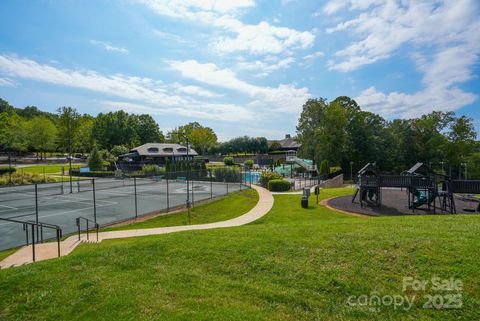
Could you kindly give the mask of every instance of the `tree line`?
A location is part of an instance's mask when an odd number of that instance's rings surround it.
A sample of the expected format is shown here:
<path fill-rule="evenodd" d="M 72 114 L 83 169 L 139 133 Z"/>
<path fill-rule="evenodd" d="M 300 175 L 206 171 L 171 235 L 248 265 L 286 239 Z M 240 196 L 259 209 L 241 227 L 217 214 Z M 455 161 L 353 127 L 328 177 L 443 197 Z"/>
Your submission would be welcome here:
<path fill-rule="evenodd" d="M 264 153 L 268 151 L 267 139 L 263 137 L 239 137 L 223 143 L 219 143 L 216 133 L 211 128 L 203 126 L 197 122 L 192 122 L 169 131 L 164 135 L 155 120 L 149 115 L 145 114 L 137 115 L 128 113 L 121 110 L 113 112 L 101 113 L 95 117 L 87 114 L 81 114 L 73 107 L 60 107 L 55 114 L 43 111 L 34 106 L 19 108 L 14 107 L 4 100 L 0 98 L 0 150 L 10 153 L 36 152 L 38 157 L 43 158 L 47 152 L 61 152 L 71 154 L 82 153 L 88 153 L 93 150 L 105 150 L 114 156 L 126 153 L 132 148 L 147 143 L 176 143 L 185 145 L 187 136 L 190 144 L 200 155 L 215 154 L 242 153 Z"/>
<path fill-rule="evenodd" d="M 400 173 L 404 170 L 408 169 L 417 162 L 423 162 L 439 172 L 443 171 L 456 177 L 464 175 L 465 167 L 469 168 L 467 176 L 480 178 L 480 143 L 476 140 L 477 136 L 472 119 L 465 116 L 457 116 L 452 112 L 445 112 L 435 111 L 415 119 L 396 119 L 389 121 L 374 113 L 361 110 L 360 106 L 352 99 L 345 96 L 341 96 L 330 102 L 323 98 L 308 100 L 304 105 L 297 127 L 297 141 L 302 144 L 300 151 L 302 157 L 312 159 L 318 164 L 325 159 L 330 163 L 341 166 L 346 173 L 350 173 L 350 165 L 355 170 L 360 169 L 366 162 L 375 162 L 381 171 L 391 173 Z"/>

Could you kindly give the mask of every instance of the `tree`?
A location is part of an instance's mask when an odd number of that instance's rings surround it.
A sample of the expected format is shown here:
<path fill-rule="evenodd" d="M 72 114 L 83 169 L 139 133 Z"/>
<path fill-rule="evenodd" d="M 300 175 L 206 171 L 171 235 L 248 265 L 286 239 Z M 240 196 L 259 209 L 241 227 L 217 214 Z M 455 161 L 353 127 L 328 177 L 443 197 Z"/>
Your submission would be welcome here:
<path fill-rule="evenodd" d="M 202 126 L 199 122 L 192 122 L 174 129 L 167 133 L 167 141 L 171 143 L 186 144 L 186 137 L 188 137 L 191 145 L 199 154 L 204 155 L 217 143 L 217 137 L 215 133 L 211 128 Z"/>
<path fill-rule="evenodd" d="M 100 113 L 97 117 L 93 125 L 93 136 L 100 148 L 104 148 L 109 150 L 116 145 L 125 145 L 129 147 L 133 147 L 139 144 L 140 140 L 136 132 L 138 126 L 135 117 L 129 117 L 131 115 L 121 110 L 114 112 L 110 112 L 106 114 Z"/>
<path fill-rule="evenodd" d="M 22 152 L 27 150 L 27 133 L 26 128 L 25 121 L 14 112 L 12 114 L 4 113 L 0 113 L 0 145 L 2 149 L 8 152 L 9 162 L 11 156 L 11 152 Z"/>
<path fill-rule="evenodd" d="M 330 165 L 328 161 L 328 160 L 324 159 L 320 164 L 319 173 L 321 175 L 328 175 L 330 172 Z"/>
<path fill-rule="evenodd" d="M 121 155 L 125 154 L 129 152 L 129 150 L 126 146 L 122 145 L 115 145 L 110 151 L 110 152 L 113 156 L 117 157 Z"/>
<path fill-rule="evenodd" d="M 270 145 L 269 147 L 269 151 L 277 151 L 282 149 L 282 148 L 281 144 L 277 141 L 273 141 Z"/>
<path fill-rule="evenodd" d="M 102 170 L 103 164 L 103 157 L 96 146 L 91 150 L 87 163 L 88 163 L 88 165 L 92 171 L 98 171 Z"/>
<path fill-rule="evenodd" d="M 56 144 L 57 130 L 55 126 L 52 121 L 47 118 L 43 116 L 33 118 L 27 122 L 27 135 L 29 144 L 31 148 L 40 154 L 40 158 L 42 158 L 42 152 L 45 158 L 45 152 L 55 150 Z"/>
<path fill-rule="evenodd" d="M 160 143 L 165 141 L 163 134 L 160 130 L 158 125 L 155 121 L 150 115 L 143 114 L 141 115 L 132 115 L 132 117 L 136 127 L 135 130 L 137 138 L 138 137 L 140 144 L 151 143 Z"/>
<path fill-rule="evenodd" d="M 77 150 L 83 153 L 89 152 L 93 147 L 95 143 L 92 132 L 95 119 L 94 117 L 88 115 L 84 115 L 79 118 L 78 125 L 78 129 L 75 136 L 76 150 Z"/>
<path fill-rule="evenodd" d="M 318 160 L 323 159 L 329 160 L 333 163 L 341 163 L 343 159 L 343 153 L 345 149 L 346 136 L 346 129 L 348 122 L 347 115 L 347 111 L 339 101 L 327 104 L 325 99 L 311 99 L 304 105 L 297 128 L 297 139 L 302 145 L 300 153 L 303 157 L 313 159 L 318 165 Z"/>
<path fill-rule="evenodd" d="M 198 128 L 194 128 L 191 130 L 189 135 L 192 146 L 196 151 L 200 153 L 200 155 L 205 155 L 207 151 L 217 143 L 217 136 L 211 128 L 205 127 Z"/>
<path fill-rule="evenodd" d="M 57 128 L 58 130 L 58 138 L 60 146 L 65 151 L 67 151 L 70 157 L 75 146 L 75 138 L 77 137 L 77 133 L 79 122 L 80 115 L 75 108 L 69 107 L 62 107 L 57 110 L 59 117 Z"/>

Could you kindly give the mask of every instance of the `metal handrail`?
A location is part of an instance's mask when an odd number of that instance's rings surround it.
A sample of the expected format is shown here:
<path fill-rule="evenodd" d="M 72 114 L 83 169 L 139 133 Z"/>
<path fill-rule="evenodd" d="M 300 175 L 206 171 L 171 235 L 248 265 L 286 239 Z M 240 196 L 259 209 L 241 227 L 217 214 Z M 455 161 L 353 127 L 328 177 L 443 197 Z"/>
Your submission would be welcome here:
<path fill-rule="evenodd" d="M 7 218 L 0 218 L 0 220 L 13 223 L 22 224 L 23 226 L 23 230 L 26 231 L 26 243 L 27 247 L 29 244 L 28 229 L 27 224 L 31 227 L 32 238 L 31 236 L 32 243 L 31 241 L 32 247 L 32 257 L 34 262 L 36 261 L 35 242 L 35 227 L 37 227 L 37 234 L 38 232 L 38 227 L 40 227 L 41 244 L 44 241 L 43 236 L 43 228 L 55 229 L 56 235 L 57 247 L 58 257 L 60 257 L 60 240 L 62 236 L 62 229 L 57 225 L 42 222 L 38 222 L 29 220 L 27 221 L 23 221 Z M 37 244 L 38 242 L 38 233 L 37 235 Z"/>
<path fill-rule="evenodd" d="M 81 238 L 80 233 L 81 235 L 81 220 L 85 220 L 86 224 L 87 240 L 89 240 L 89 222 L 93 223 L 94 227 L 96 230 L 96 238 L 98 243 L 99 227 L 101 226 L 96 222 L 90 219 L 81 216 L 76 218 L 76 223 L 78 231 L 78 240 L 82 239 Z"/>

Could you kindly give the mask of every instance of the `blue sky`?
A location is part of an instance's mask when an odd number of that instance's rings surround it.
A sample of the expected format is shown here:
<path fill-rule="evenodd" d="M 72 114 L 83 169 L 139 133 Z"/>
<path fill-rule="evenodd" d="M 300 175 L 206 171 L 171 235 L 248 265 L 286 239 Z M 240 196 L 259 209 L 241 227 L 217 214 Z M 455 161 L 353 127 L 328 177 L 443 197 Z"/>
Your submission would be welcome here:
<path fill-rule="evenodd" d="M 221 140 L 243 135 L 262 136 L 273 139 L 295 131 L 302 104 L 309 98 L 324 97 L 331 100 L 340 95 L 346 95 L 356 99 L 363 109 L 378 113 L 387 119 L 416 117 L 434 110 L 452 111 L 472 117 L 478 130 L 480 126 L 480 65 L 480 2 L 476 0 L 435 1 L 431 0 L 347 0 L 325 1 L 289 0 L 223 0 L 101 0 L 89 1 L 61 0 L 16 1 L 2 0 L 0 6 L 0 97 L 19 107 L 35 105 L 50 112 L 61 106 L 73 106 L 83 113 L 95 114 L 121 109 L 133 113 L 149 113 L 155 118 L 164 132 L 191 121 L 197 121 L 214 129 Z"/>

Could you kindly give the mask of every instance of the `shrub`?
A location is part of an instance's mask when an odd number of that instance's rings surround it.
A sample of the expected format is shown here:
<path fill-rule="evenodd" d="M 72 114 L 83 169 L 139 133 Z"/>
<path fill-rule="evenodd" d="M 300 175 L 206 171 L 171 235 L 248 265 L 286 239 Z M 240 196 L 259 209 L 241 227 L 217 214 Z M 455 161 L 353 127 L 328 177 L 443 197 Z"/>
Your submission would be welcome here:
<path fill-rule="evenodd" d="M 159 175 L 161 172 L 161 168 L 157 165 L 144 165 L 142 168 L 142 173 L 147 176 Z"/>
<path fill-rule="evenodd" d="M 223 168 L 215 168 L 213 172 L 215 177 L 215 181 L 224 182 L 222 181 L 229 182 L 233 182 L 237 183 L 242 181 L 242 175 L 240 171 L 235 169 Z"/>
<path fill-rule="evenodd" d="M 32 173 L 24 172 L 25 173 L 18 172 L 14 172 L 11 176 L 11 183 L 10 181 L 10 177 L 7 175 L 0 176 L 0 186 L 10 185 L 8 184 L 17 185 L 28 184 L 48 182 L 53 182 L 58 181 L 54 177 L 46 175 L 45 178 L 43 174 L 36 173 Z"/>
<path fill-rule="evenodd" d="M 253 167 L 254 163 L 254 161 L 250 159 L 248 161 L 247 159 L 244 163 L 244 165 L 246 168 L 250 168 L 249 169 Z"/>
<path fill-rule="evenodd" d="M 110 152 L 113 156 L 118 157 L 118 156 L 123 154 L 127 154 L 129 151 L 128 147 L 127 147 L 124 145 L 115 145 L 110 151 Z"/>
<path fill-rule="evenodd" d="M 275 172 L 265 172 L 261 174 L 260 178 L 260 182 L 261 186 L 266 187 L 268 187 L 268 183 L 270 180 L 281 179 L 282 179 L 282 176 L 279 174 Z"/>
<path fill-rule="evenodd" d="M 234 165 L 234 162 L 233 157 L 228 157 L 230 156 L 224 158 L 224 164 L 228 166 Z"/>
<path fill-rule="evenodd" d="M 318 174 L 323 175 L 328 175 L 330 172 L 330 168 L 329 161 L 327 160 L 323 160 L 320 164 L 320 170 L 319 168 L 320 173 Z"/>
<path fill-rule="evenodd" d="M 93 148 L 88 159 L 87 163 L 90 168 L 91 171 L 97 171 L 102 170 L 103 162 L 103 158 L 101 154 L 97 148 Z"/>
<path fill-rule="evenodd" d="M 12 174 L 16 172 L 16 168 L 12 167 L 0 167 L 0 175 L 12 173 Z"/>
<path fill-rule="evenodd" d="M 268 190 L 276 192 L 281 192 L 290 190 L 291 187 L 291 183 L 289 181 L 282 179 L 273 179 L 268 182 Z"/>

